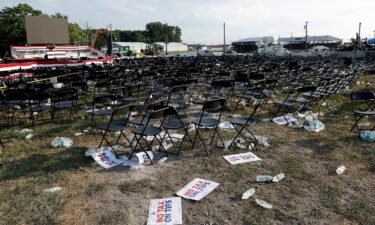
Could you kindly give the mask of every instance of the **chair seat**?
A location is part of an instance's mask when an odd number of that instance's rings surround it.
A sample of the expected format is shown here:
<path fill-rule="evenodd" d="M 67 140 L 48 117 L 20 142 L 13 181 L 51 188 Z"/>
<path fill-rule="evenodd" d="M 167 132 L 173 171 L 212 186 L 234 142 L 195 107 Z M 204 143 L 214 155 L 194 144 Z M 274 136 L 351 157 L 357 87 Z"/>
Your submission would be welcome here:
<path fill-rule="evenodd" d="M 368 115 L 375 115 L 375 111 L 363 111 L 356 110 L 353 112 L 357 114 Z"/>
<path fill-rule="evenodd" d="M 130 121 L 130 123 L 137 125 L 137 126 L 146 125 L 148 120 L 148 117 L 145 118 L 141 117 L 142 118 L 138 118 Z"/>
<path fill-rule="evenodd" d="M 112 113 L 112 110 L 110 109 L 98 109 L 93 112 L 92 111 L 90 112 L 91 114 L 100 116 L 103 115 L 108 115 Z"/>
<path fill-rule="evenodd" d="M 42 105 L 37 105 L 32 107 L 32 111 L 35 112 L 40 112 L 50 110 L 50 106 L 49 105 L 45 105 L 41 104 Z"/>
<path fill-rule="evenodd" d="M 147 136 L 155 136 L 161 133 L 162 131 L 162 129 L 160 128 L 149 126 L 145 127 L 147 128 L 141 127 L 135 128 L 131 130 L 131 132 L 138 135 Z"/>
<path fill-rule="evenodd" d="M 274 103 L 275 104 L 281 105 L 292 106 L 294 102 L 295 101 L 293 101 L 289 99 L 284 102 L 284 100 L 275 100 Z"/>
<path fill-rule="evenodd" d="M 307 99 L 303 98 L 298 98 L 293 101 L 300 103 L 305 103 L 309 102 Z"/>
<path fill-rule="evenodd" d="M 74 106 L 73 101 L 61 101 L 63 102 L 59 102 L 54 105 L 55 108 L 61 109 L 70 108 Z"/>
<path fill-rule="evenodd" d="M 105 124 L 98 126 L 99 131 L 100 130 L 106 130 L 110 132 L 112 132 L 123 131 L 126 126 L 125 124 L 117 124 L 111 123 L 109 127 L 108 128 L 108 124 Z"/>
<path fill-rule="evenodd" d="M 234 125 L 241 125 L 239 126 L 248 125 L 254 125 L 256 123 L 255 120 L 251 119 L 249 120 L 246 118 L 235 118 L 231 120 L 230 123 Z"/>
<path fill-rule="evenodd" d="M 137 97 L 131 96 L 127 96 L 129 97 L 125 97 L 124 100 L 125 101 L 129 101 L 127 102 L 132 101 L 136 101 L 139 99 Z"/>
<path fill-rule="evenodd" d="M 200 126 L 210 127 L 214 127 L 219 125 L 221 121 L 217 119 L 211 118 L 202 118 L 202 119 L 203 120 L 199 121 L 200 119 L 196 119 L 191 122 L 194 124 Z"/>
<path fill-rule="evenodd" d="M 182 123 L 180 120 L 176 119 L 172 119 L 174 120 L 169 120 L 164 122 L 162 126 L 163 128 L 168 129 L 179 129 L 187 126 L 187 123 Z"/>

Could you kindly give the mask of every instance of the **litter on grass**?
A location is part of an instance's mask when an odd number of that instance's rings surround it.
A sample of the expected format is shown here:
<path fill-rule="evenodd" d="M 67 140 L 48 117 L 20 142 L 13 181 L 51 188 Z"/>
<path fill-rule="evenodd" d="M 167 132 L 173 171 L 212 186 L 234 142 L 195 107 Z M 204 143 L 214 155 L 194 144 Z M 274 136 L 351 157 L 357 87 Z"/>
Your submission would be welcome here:
<path fill-rule="evenodd" d="M 64 137 L 56 137 L 51 143 L 52 147 L 69 147 L 73 145 L 73 141 L 71 139 Z"/>
<path fill-rule="evenodd" d="M 231 164 L 233 164 L 232 165 L 245 163 L 257 161 L 261 160 L 261 159 L 251 152 L 248 152 L 244 153 L 236 154 L 224 156 L 222 157 Z"/>
<path fill-rule="evenodd" d="M 154 199 L 150 200 L 149 211 L 147 225 L 177 225 L 182 224 L 181 197 L 171 197 L 173 198 Z"/>
<path fill-rule="evenodd" d="M 346 167 L 343 165 L 342 165 L 338 167 L 336 171 L 337 174 L 340 175 L 346 170 Z"/>
<path fill-rule="evenodd" d="M 310 132 L 319 132 L 325 129 L 325 126 L 321 121 L 317 120 L 312 120 L 309 122 L 309 126 L 304 126 L 305 130 L 309 131 Z"/>
<path fill-rule="evenodd" d="M 273 176 L 267 175 L 259 175 L 256 177 L 256 181 L 259 182 L 271 182 L 273 180 Z"/>
<path fill-rule="evenodd" d="M 273 177 L 272 182 L 276 183 L 279 182 L 285 178 L 285 174 L 284 173 L 281 173 L 277 174 L 277 175 Z"/>
<path fill-rule="evenodd" d="M 291 123 L 297 120 L 297 119 L 292 116 L 288 115 L 284 115 L 286 116 L 282 116 L 276 117 L 272 119 L 274 123 L 275 122 L 278 125 L 285 125 L 289 123 Z"/>
<path fill-rule="evenodd" d="M 184 198 L 197 201 L 198 201 L 205 197 L 207 195 L 211 192 L 220 184 L 212 181 L 206 180 L 200 178 L 196 178 L 193 180 L 175 194 Z"/>
<path fill-rule="evenodd" d="M 360 138 L 366 141 L 369 141 L 374 142 L 375 140 L 375 131 L 365 130 L 363 131 L 361 131 L 360 134 Z"/>
<path fill-rule="evenodd" d="M 256 189 L 252 188 L 243 193 L 242 198 L 244 200 L 249 198 L 255 194 L 255 190 Z"/>
<path fill-rule="evenodd" d="M 31 133 L 25 136 L 26 141 L 27 140 L 29 140 L 33 138 L 33 134 Z"/>
<path fill-rule="evenodd" d="M 272 205 L 263 200 L 255 199 L 257 200 L 255 200 L 257 204 L 264 208 L 268 209 L 272 209 Z"/>

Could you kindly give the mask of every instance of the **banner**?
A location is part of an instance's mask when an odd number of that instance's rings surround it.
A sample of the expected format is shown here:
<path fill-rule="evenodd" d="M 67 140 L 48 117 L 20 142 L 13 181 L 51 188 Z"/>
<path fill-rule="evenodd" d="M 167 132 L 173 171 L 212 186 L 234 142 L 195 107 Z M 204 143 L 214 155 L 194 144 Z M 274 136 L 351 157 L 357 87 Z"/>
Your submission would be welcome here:
<path fill-rule="evenodd" d="M 220 184 L 212 181 L 196 178 L 194 180 L 189 183 L 179 191 L 175 194 L 182 197 L 184 197 L 183 198 L 197 201 L 201 200 L 203 198 L 212 191 Z"/>
<path fill-rule="evenodd" d="M 112 150 L 108 148 L 102 148 L 102 149 L 96 152 L 93 152 L 91 155 L 94 160 L 100 165 L 104 168 L 107 169 L 111 168 L 120 164 L 122 164 L 126 161 L 122 159 L 117 159 Z"/>
<path fill-rule="evenodd" d="M 262 160 L 261 159 L 251 152 L 248 152 L 244 153 L 236 154 L 224 156 L 222 157 L 231 164 L 233 165 L 238 164 L 246 163 L 256 161 Z"/>
<path fill-rule="evenodd" d="M 152 199 L 150 202 L 148 220 L 147 225 L 175 225 L 182 224 L 181 197 L 172 197 L 174 198 Z"/>

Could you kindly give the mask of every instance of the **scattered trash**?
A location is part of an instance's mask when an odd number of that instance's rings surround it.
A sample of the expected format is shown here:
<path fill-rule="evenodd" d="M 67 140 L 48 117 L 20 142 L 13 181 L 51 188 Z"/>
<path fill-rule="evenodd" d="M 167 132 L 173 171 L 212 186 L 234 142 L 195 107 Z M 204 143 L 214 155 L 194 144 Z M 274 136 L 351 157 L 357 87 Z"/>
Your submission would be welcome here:
<path fill-rule="evenodd" d="M 226 140 L 224 141 L 224 145 L 223 147 L 223 142 L 219 141 L 218 141 L 216 146 L 220 148 L 224 148 L 224 151 L 227 151 L 229 147 L 230 144 L 232 143 L 233 139 L 229 139 L 231 140 Z"/>
<path fill-rule="evenodd" d="M 96 148 L 94 147 L 89 147 L 85 152 L 85 156 L 88 157 L 89 157 L 94 153 L 96 152 Z"/>
<path fill-rule="evenodd" d="M 219 128 L 224 129 L 234 129 L 233 123 L 232 125 L 230 122 L 222 122 L 219 124 Z"/>
<path fill-rule="evenodd" d="M 161 164 L 165 163 L 168 159 L 168 157 L 164 157 L 162 158 L 156 162 L 158 163 L 156 164 Z"/>
<path fill-rule="evenodd" d="M 313 120 L 313 117 L 311 115 L 307 115 L 306 117 L 305 115 L 305 120 L 309 122 Z"/>
<path fill-rule="evenodd" d="M 325 102 L 324 102 L 320 105 L 325 106 L 328 104 Z"/>
<path fill-rule="evenodd" d="M 262 160 L 261 159 L 251 152 L 248 152 L 244 153 L 236 154 L 224 156 L 222 157 L 231 164 L 233 165 L 238 164 L 246 163 L 256 161 Z"/>
<path fill-rule="evenodd" d="M 243 117 L 239 114 L 228 114 L 227 117 L 230 118 L 240 118 Z"/>
<path fill-rule="evenodd" d="M 286 116 L 281 116 L 273 118 L 272 121 L 276 123 L 278 125 L 284 125 L 290 123 L 291 123 L 297 120 L 297 119 L 290 115 L 284 115 Z"/>
<path fill-rule="evenodd" d="M 91 155 L 94 160 L 100 165 L 104 168 L 107 169 L 111 168 L 114 166 L 116 166 L 125 163 L 125 160 L 116 158 L 115 154 L 114 153 L 110 147 L 102 147 L 96 150 L 92 151 L 91 151 Z M 94 150 L 91 148 L 86 151 L 86 152 L 90 152 L 89 150 Z"/>
<path fill-rule="evenodd" d="M 269 175 L 259 175 L 256 177 L 256 181 L 259 182 L 269 182 L 273 181 L 273 177 Z"/>
<path fill-rule="evenodd" d="M 173 145 L 172 143 L 167 144 L 169 143 L 163 142 L 162 145 L 166 151 L 167 150 L 169 149 L 174 146 Z M 156 151 L 160 149 L 162 147 L 159 145 L 155 145 L 157 146 L 153 146 L 152 149 L 154 151 Z"/>
<path fill-rule="evenodd" d="M 375 131 L 365 130 L 363 131 L 361 131 L 360 134 L 360 138 L 366 141 L 369 141 L 374 142 L 375 140 Z"/>
<path fill-rule="evenodd" d="M 200 178 L 196 178 L 193 180 L 176 193 L 176 195 L 183 197 L 183 198 L 198 201 L 205 197 L 208 194 L 212 191 L 220 184 L 212 181 L 206 180 Z"/>
<path fill-rule="evenodd" d="M 321 121 L 317 120 L 313 120 L 309 122 L 309 126 L 304 126 L 305 130 L 306 130 L 310 132 L 319 132 L 325 129 L 325 127 L 323 123 Z"/>
<path fill-rule="evenodd" d="M 141 164 L 145 163 L 145 161 L 149 160 L 154 158 L 152 151 L 143 152 L 145 151 L 137 153 L 135 155 L 134 161 L 138 163 L 136 164 Z"/>
<path fill-rule="evenodd" d="M 271 122 L 273 120 L 270 118 L 265 118 L 260 121 L 262 122 Z"/>
<path fill-rule="evenodd" d="M 85 129 L 84 131 L 83 129 L 83 133 L 89 133 L 89 129 Z"/>
<path fill-rule="evenodd" d="M 45 194 L 46 193 L 54 193 L 58 192 L 62 190 L 62 187 L 52 187 L 54 188 L 44 189 Z"/>
<path fill-rule="evenodd" d="M 273 177 L 272 182 L 276 183 L 279 182 L 285 178 L 285 174 L 284 173 L 281 173 L 277 174 L 277 175 Z"/>
<path fill-rule="evenodd" d="M 269 147 L 271 145 L 268 143 L 268 139 L 266 137 L 255 135 L 255 137 L 258 143 L 263 146 L 265 147 Z"/>
<path fill-rule="evenodd" d="M 171 135 L 170 133 L 170 137 L 171 137 L 173 141 L 182 141 L 182 140 L 184 136 L 183 134 L 172 133 Z"/>
<path fill-rule="evenodd" d="M 80 132 L 76 132 L 75 134 L 74 132 L 74 136 L 80 136 L 84 133 Z"/>
<path fill-rule="evenodd" d="M 288 127 L 295 128 L 302 128 L 303 127 L 303 123 L 299 120 L 297 120 L 293 122 L 288 124 Z"/>
<path fill-rule="evenodd" d="M 29 139 L 33 138 L 33 134 L 29 134 L 25 136 L 26 141 L 27 140 L 31 140 Z"/>
<path fill-rule="evenodd" d="M 252 188 L 243 193 L 242 198 L 244 200 L 249 198 L 255 194 L 255 190 L 256 189 Z"/>
<path fill-rule="evenodd" d="M 64 137 L 56 137 L 51 143 L 52 146 L 55 147 L 69 147 L 73 145 L 73 141 L 71 139 Z"/>
<path fill-rule="evenodd" d="M 179 197 L 171 197 L 173 198 L 154 199 L 150 200 L 149 211 L 147 225 L 162 225 L 160 224 L 169 225 L 177 225 L 182 224 L 181 198 Z"/>
<path fill-rule="evenodd" d="M 340 175 L 346 170 L 346 167 L 343 165 L 342 165 L 338 167 L 336 171 L 337 174 Z"/>
<path fill-rule="evenodd" d="M 129 158 L 127 155 L 121 155 L 117 157 L 119 158 L 126 161 L 130 159 Z"/>
<path fill-rule="evenodd" d="M 272 205 L 263 200 L 255 199 L 257 200 L 255 200 L 257 204 L 264 208 L 268 209 L 272 209 Z"/>
<path fill-rule="evenodd" d="M 304 119 L 306 115 L 302 113 L 297 112 L 298 118 L 300 119 Z"/>
<path fill-rule="evenodd" d="M 15 131 L 21 134 L 28 134 L 34 131 L 31 129 L 25 128 L 21 130 L 19 130 Z"/>
<path fill-rule="evenodd" d="M 133 171 L 134 170 L 138 170 L 144 168 L 144 166 L 142 165 L 131 165 L 129 168 L 129 170 Z"/>

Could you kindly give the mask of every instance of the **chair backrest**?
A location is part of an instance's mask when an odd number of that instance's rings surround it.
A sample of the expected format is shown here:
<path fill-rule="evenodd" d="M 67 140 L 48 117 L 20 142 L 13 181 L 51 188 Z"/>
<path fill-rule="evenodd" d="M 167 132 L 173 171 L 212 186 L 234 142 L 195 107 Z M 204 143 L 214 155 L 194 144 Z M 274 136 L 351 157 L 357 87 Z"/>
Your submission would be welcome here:
<path fill-rule="evenodd" d="M 213 112 L 221 111 L 225 108 L 226 100 L 224 99 L 217 99 L 213 100 L 210 100 L 205 102 L 203 105 L 202 111 Z"/>

